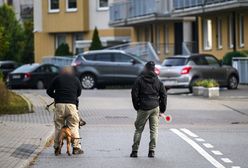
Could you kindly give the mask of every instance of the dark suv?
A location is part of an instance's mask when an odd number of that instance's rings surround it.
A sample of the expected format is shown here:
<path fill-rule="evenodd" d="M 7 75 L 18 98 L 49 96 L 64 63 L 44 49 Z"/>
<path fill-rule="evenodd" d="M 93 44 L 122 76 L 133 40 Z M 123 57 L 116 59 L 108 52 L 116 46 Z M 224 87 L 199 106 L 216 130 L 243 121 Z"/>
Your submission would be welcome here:
<path fill-rule="evenodd" d="M 75 71 L 81 82 L 84 89 L 91 89 L 95 87 L 103 87 L 106 85 L 128 85 L 133 83 L 137 77 L 141 72 L 145 63 L 145 62 L 134 56 L 126 53 L 124 51 L 116 50 L 101 50 L 97 51 L 92 51 L 86 52 L 77 56 L 73 61 L 71 66 L 75 67 Z"/>

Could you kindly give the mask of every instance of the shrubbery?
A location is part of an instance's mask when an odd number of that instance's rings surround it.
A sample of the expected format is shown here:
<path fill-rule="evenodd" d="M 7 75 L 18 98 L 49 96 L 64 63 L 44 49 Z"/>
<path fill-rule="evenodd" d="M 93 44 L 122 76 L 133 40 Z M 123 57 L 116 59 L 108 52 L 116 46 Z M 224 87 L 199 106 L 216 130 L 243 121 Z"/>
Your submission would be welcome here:
<path fill-rule="evenodd" d="M 222 64 L 223 63 L 225 65 L 232 65 L 232 61 L 233 57 L 246 57 L 247 55 L 245 53 L 237 51 L 232 51 L 234 52 L 230 52 L 226 54 L 223 58 Z"/>
<path fill-rule="evenodd" d="M 55 52 L 55 56 L 69 56 L 73 54 L 71 53 L 70 52 L 69 47 L 67 43 L 61 43 L 63 44 L 59 45 Z"/>
<path fill-rule="evenodd" d="M 202 80 L 197 80 L 194 84 L 194 86 L 201 86 L 207 88 L 219 87 L 219 85 L 217 81 L 212 79 L 206 79 Z"/>
<path fill-rule="evenodd" d="M 101 50 L 103 48 L 102 44 L 100 40 L 99 34 L 97 28 L 95 27 L 93 34 L 91 46 L 90 46 L 89 50 Z"/>

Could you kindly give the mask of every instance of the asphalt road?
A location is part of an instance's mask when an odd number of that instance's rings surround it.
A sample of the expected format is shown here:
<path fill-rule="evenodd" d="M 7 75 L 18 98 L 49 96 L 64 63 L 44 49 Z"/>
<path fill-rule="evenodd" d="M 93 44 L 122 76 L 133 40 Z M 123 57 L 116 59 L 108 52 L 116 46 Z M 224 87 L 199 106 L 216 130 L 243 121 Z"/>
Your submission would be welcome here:
<path fill-rule="evenodd" d="M 207 99 L 191 96 L 185 91 L 171 90 L 168 99 L 168 107 L 167 114 L 171 114 L 173 119 L 171 123 L 167 123 L 160 118 L 159 139 L 156 154 L 156 158 L 150 160 L 147 156 L 149 139 L 149 130 L 147 125 L 143 135 L 138 158 L 136 159 L 129 158 L 134 130 L 133 124 L 135 120 L 136 114 L 132 107 L 130 96 L 130 90 L 97 90 L 83 91 L 80 101 L 80 112 L 87 122 L 87 126 L 83 127 L 80 131 L 82 139 L 82 144 L 85 154 L 78 156 L 67 156 L 64 148 L 62 155 L 58 157 L 54 156 L 52 147 L 45 148 L 32 167 L 39 168 L 49 167 L 50 168 L 61 167 L 108 168 L 114 167 L 124 168 L 133 167 L 148 168 L 152 167 L 183 168 L 225 168 L 248 168 L 248 108 L 247 104 L 248 100 L 248 88 L 244 87 L 237 91 L 223 91 L 221 98 L 215 99 Z M 31 91 L 35 94 L 39 94 L 42 98 L 46 96 L 44 91 Z"/>

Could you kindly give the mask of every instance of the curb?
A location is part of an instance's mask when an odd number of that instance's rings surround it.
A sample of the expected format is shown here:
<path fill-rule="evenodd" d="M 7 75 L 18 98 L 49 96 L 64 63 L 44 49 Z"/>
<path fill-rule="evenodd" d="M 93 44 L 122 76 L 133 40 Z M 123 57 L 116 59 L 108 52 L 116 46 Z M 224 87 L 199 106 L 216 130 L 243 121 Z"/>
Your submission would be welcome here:
<path fill-rule="evenodd" d="M 29 158 L 25 161 L 24 162 L 20 167 L 21 168 L 28 168 L 32 167 L 32 164 L 37 158 L 43 150 L 44 148 L 45 150 L 46 145 L 52 138 L 54 134 L 54 130 L 52 130 L 52 132 L 51 130 L 46 138 L 45 136 L 45 139 L 34 152 Z"/>
<path fill-rule="evenodd" d="M 25 96 L 22 94 L 15 92 L 16 94 L 20 96 L 27 102 L 30 114 L 32 112 L 34 112 L 33 105 L 29 99 Z"/>

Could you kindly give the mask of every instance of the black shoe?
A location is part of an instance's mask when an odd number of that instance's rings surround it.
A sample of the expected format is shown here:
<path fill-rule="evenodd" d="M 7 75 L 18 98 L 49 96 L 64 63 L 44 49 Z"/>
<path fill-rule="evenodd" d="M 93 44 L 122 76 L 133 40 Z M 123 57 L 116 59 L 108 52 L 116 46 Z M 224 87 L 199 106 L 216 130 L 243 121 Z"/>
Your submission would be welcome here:
<path fill-rule="evenodd" d="M 131 158 L 137 158 L 138 157 L 137 152 L 138 151 L 132 151 L 132 153 L 130 155 Z"/>
<path fill-rule="evenodd" d="M 148 156 L 150 158 L 154 158 L 155 156 L 155 152 L 153 151 L 149 151 Z"/>
<path fill-rule="evenodd" d="M 75 155 L 83 154 L 85 152 L 79 148 L 73 148 L 73 152 L 71 152 Z"/>
<path fill-rule="evenodd" d="M 55 148 L 54 149 L 54 154 L 57 156 L 60 154 L 59 147 Z"/>

